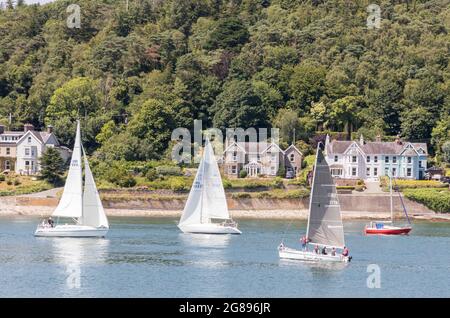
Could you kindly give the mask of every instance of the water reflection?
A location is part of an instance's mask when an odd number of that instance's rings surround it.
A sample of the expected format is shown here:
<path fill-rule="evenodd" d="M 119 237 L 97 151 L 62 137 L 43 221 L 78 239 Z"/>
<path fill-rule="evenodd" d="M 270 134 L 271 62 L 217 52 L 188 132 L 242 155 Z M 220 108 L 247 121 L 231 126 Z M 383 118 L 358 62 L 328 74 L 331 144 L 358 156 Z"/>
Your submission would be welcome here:
<path fill-rule="evenodd" d="M 79 289 L 82 284 L 82 267 L 86 265 L 97 264 L 102 264 L 105 262 L 108 252 L 109 240 L 105 239 L 81 238 L 54 238 L 51 243 L 54 261 L 64 267 L 65 275 L 65 284 L 68 289 Z"/>
<path fill-rule="evenodd" d="M 303 269 L 309 269 L 313 273 L 327 273 L 327 271 L 332 272 L 345 269 L 350 263 L 338 262 L 311 262 L 295 260 L 285 259 L 279 259 L 279 266 L 285 266 L 294 268 L 297 267 Z"/>
<path fill-rule="evenodd" d="M 220 235 L 196 234 L 180 233 L 179 236 L 184 252 L 189 255 L 191 260 L 189 263 L 196 266 L 212 268 L 223 267 L 229 265 L 229 263 L 226 258 L 227 248 L 229 246 L 231 239 L 231 235 Z"/>

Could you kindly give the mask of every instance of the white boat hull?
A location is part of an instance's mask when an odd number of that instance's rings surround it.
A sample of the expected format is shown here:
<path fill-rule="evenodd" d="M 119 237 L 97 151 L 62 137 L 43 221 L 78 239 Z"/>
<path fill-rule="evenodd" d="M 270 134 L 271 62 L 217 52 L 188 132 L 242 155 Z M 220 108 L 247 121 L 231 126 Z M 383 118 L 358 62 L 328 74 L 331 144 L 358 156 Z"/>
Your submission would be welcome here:
<path fill-rule="evenodd" d="M 187 233 L 210 234 L 240 234 L 242 233 L 237 227 L 218 224 L 213 223 L 210 223 L 206 224 L 198 224 L 178 225 L 178 226 L 182 232 Z"/>
<path fill-rule="evenodd" d="M 283 259 L 289 259 L 302 261 L 309 262 L 350 262 L 351 257 L 339 255 L 337 254 L 334 256 L 330 254 L 325 255 L 316 253 L 311 251 L 307 251 L 297 250 L 285 247 L 281 247 L 283 248 L 279 248 L 279 257 Z"/>
<path fill-rule="evenodd" d="M 57 225 L 54 227 L 45 227 L 39 226 L 35 232 L 34 236 L 43 237 L 105 237 L 109 229 L 105 227 L 98 227 L 100 228 L 90 226 L 76 225 Z"/>

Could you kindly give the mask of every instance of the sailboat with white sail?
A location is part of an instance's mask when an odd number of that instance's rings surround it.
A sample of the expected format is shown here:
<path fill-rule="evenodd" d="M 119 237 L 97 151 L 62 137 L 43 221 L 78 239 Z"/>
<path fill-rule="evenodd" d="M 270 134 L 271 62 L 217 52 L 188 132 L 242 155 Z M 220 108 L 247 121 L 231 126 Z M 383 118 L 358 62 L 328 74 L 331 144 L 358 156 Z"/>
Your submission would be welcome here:
<path fill-rule="evenodd" d="M 404 225 L 402 226 L 394 224 L 393 194 L 392 177 L 388 175 L 389 180 L 390 198 L 390 211 L 391 221 L 376 221 L 370 222 L 370 224 L 365 227 L 364 231 L 366 235 L 376 234 L 377 235 L 407 235 L 412 229 L 410 221 L 400 192 L 398 192 L 399 196 L 403 209 L 405 215 L 408 223 L 408 225 Z"/>
<path fill-rule="evenodd" d="M 345 245 L 344 233 L 339 201 L 337 195 L 336 187 L 333 181 L 327 161 L 325 159 L 319 143 L 316 154 L 310 200 L 307 229 L 304 247 L 300 250 L 290 248 L 281 243 L 278 249 L 280 258 L 304 261 L 346 262 L 351 260 Z M 312 250 L 308 249 L 308 245 L 313 245 L 316 247 Z M 338 253 L 338 250 L 344 250 L 344 253 Z"/>
<path fill-rule="evenodd" d="M 45 221 L 36 228 L 35 236 L 56 237 L 104 237 L 109 230 L 109 224 L 101 201 L 96 186 L 84 149 L 81 143 L 80 122 L 77 122 L 76 136 L 68 174 L 65 185 L 64 190 L 58 205 L 52 214 L 57 220 L 56 225 L 46 223 Z M 75 224 L 59 224 L 59 218 L 69 218 L 73 220 Z M 85 175 L 83 192 L 83 180 L 81 154 L 84 158 L 84 169 Z"/>
<path fill-rule="evenodd" d="M 232 220 L 229 213 L 224 190 L 220 173 L 211 143 L 206 139 L 203 155 L 180 220 L 178 226 L 184 233 L 224 234 L 241 234 L 241 232 L 237 227 L 237 223 Z"/>

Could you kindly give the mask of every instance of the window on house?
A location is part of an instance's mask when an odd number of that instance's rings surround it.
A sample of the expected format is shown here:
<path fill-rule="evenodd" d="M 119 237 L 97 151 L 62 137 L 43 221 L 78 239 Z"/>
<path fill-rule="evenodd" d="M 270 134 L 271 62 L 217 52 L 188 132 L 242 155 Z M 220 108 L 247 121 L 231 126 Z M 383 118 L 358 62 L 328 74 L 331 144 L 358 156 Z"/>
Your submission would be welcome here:
<path fill-rule="evenodd" d="M 356 167 L 352 167 L 352 176 L 356 176 L 357 171 Z"/>
<path fill-rule="evenodd" d="M 332 176 L 341 176 L 342 174 L 342 169 L 334 168 L 330 170 L 332 171 L 331 172 Z"/>
<path fill-rule="evenodd" d="M 10 155 L 10 148 L 6 148 L 6 155 Z"/>
<path fill-rule="evenodd" d="M 8 170 L 10 169 L 10 162 L 11 161 L 7 160 L 5 162 L 5 169 Z"/>
<path fill-rule="evenodd" d="M 419 160 L 419 168 L 422 168 L 422 161 Z"/>
<path fill-rule="evenodd" d="M 370 163 L 371 159 L 370 156 L 367 156 L 367 163 Z"/>
<path fill-rule="evenodd" d="M 35 156 L 35 151 L 32 147 L 31 151 L 31 155 L 34 156 Z"/>
<path fill-rule="evenodd" d="M 352 156 L 352 162 L 355 163 L 357 162 L 357 157 L 356 156 Z"/>
<path fill-rule="evenodd" d="M 395 177 L 396 175 L 396 168 L 392 168 L 392 176 Z"/>
<path fill-rule="evenodd" d="M 374 168 L 373 173 L 374 176 L 378 176 L 377 175 L 378 171 L 377 173 L 377 168 Z"/>
<path fill-rule="evenodd" d="M 388 176 L 389 174 L 389 168 L 385 168 L 385 175 Z"/>
<path fill-rule="evenodd" d="M 232 174 L 236 174 L 236 166 L 231 166 L 231 170 Z"/>
<path fill-rule="evenodd" d="M 31 143 L 32 139 L 31 137 L 28 137 L 28 143 Z"/>
<path fill-rule="evenodd" d="M 389 156 L 386 156 L 385 159 L 385 163 L 389 163 Z"/>
<path fill-rule="evenodd" d="M 397 158 L 398 157 L 394 156 L 392 161 L 394 162 L 392 163 L 396 163 L 397 162 Z"/>
<path fill-rule="evenodd" d="M 257 154 L 257 160 L 258 162 L 261 161 L 261 157 L 260 154 Z"/>
<path fill-rule="evenodd" d="M 412 157 L 407 157 L 407 163 L 410 164 L 412 163 Z"/>
<path fill-rule="evenodd" d="M 275 153 L 271 153 L 271 159 L 272 161 L 276 161 L 277 154 Z"/>
<path fill-rule="evenodd" d="M 29 161 L 25 161 L 25 168 L 28 169 L 30 165 L 30 162 Z"/>
<path fill-rule="evenodd" d="M 366 176 L 370 176 L 370 168 L 367 168 L 366 171 Z"/>
<path fill-rule="evenodd" d="M 273 166 L 271 166 L 271 173 L 275 173 L 275 167 Z"/>
<path fill-rule="evenodd" d="M 412 173 L 412 169 L 411 168 L 407 168 L 407 177 L 411 177 Z"/>
<path fill-rule="evenodd" d="M 378 156 L 374 156 L 374 162 L 377 163 L 378 161 Z"/>
<path fill-rule="evenodd" d="M 237 161 L 237 152 L 233 152 L 232 159 L 233 161 Z"/>
<path fill-rule="evenodd" d="M 338 162 L 338 157 L 336 154 L 334 157 L 334 162 Z"/>
<path fill-rule="evenodd" d="M 30 148 L 25 148 L 25 155 L 28 156 L 30 155 Z"/>
<path fill-rule="evenodd" d="M 291 154 L 290 157 L 290 161 L 293 162 L 294 162 L 295 157 L 294 154 Z"/>

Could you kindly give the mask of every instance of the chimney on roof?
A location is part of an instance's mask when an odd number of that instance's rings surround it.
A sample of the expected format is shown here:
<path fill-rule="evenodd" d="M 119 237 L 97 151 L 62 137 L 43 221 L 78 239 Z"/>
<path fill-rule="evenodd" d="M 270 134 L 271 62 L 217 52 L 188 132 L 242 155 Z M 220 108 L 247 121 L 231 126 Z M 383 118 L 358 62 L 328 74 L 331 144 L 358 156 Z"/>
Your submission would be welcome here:
<path fill-rule="evenodd" d="M 47 133 L 51 134 L 52 132 L 53 134 L 53 126 L 52 125 L 48 125 L 47 128 Z"/>
<path fill-rule="evenodd" d="M 381 135 L 378 134 L 376 137 L 375 141 L 377 142 L 381 142 Z"/>
<path fill-rule="evenodd" d="M 359 141 L 360 145 L 364 145 L 364 139 L 362 134 L 361 133 Z"/>
<path fill-rule="evenodd" d="M 3 134 L 5 130 L 5 126 L 4 125 L 0 125 L 0 134 Z"/>
<path fill-rule="evenodd" d="M 402 142 L 399 135 L 397 135 L 395 141 L 397 144 L 401 145 L 402 143 Z"/>
<path fill-rule="evenodd" d="M 31 124 L 25 124 L 24 127 L 24 132 L 31 131 L 35 130 L 34 129 L 34 126 Z"/>
<path fill-rule="evenodd" d="M 326 149 L 330 142 L 330 138 L 328 134 L 327 133 L 325 140 L 325 149 Z"/>

